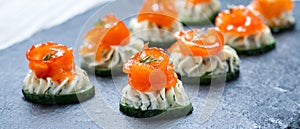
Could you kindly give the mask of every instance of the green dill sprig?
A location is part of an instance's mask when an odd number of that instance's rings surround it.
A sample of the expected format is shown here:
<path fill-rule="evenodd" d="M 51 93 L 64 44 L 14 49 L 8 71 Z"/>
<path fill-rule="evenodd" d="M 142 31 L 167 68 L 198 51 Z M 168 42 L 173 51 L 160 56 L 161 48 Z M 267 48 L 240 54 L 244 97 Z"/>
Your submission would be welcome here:
<path fill-rule="evenodd" d="M 153 58 L 150 56 L 146 56 L 146 57 L 139 60 L 141 63 L 145 63 L 146 64 L 151 63 L 159 60 L 155 58 Z"/>
<path fill-rule="evenodd" d="M 52 59 L 54 54 L 52 53 L 48 54 L 47 55 L 43 57 L 43 61 L 47 61 L 51 59 L 51 57 Z"/>
<path fill-rule="evenodd" d="M 104 21 L 100 20 L 98 22 L 93 25 L 96 27 L 100 27 L 104 25 L 106 23 Z"/>

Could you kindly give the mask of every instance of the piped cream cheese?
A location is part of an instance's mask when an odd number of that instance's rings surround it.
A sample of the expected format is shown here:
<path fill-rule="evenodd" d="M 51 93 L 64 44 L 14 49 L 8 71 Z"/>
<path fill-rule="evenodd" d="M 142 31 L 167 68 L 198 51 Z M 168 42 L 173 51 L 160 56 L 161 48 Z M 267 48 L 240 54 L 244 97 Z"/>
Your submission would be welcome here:
<path fill-rule="evenodd" d="M 270 27 L 265 27 L 264 29 L 253 34 L 245 36 L 238 36 L 234 34 L 230 33 L 224 33 L 224 36 L 225 44 L 229 45 L 234 48 L 240 50 L 246 50 L 259 48 L 270 44 L 273 44 L 275 41 L 274 37 L 273 37 L 271 32 L 269 28 Z"/>
<path fill-rule="evenodd" d="M 219 0 L 212 0 L 209 2 L 201 3 L 194 5 L 190 4 L 186 4 L 186 0 L 176 0 L 176 7 L 178 10 L 179 14 L 179 18 L 181 19 L 193 21 L 203 21 L 208 20 L 208 21 L 210 20 L 205 18 L 212 18 L 219 9 L 220 8 L 220 4 Z"/>
<path fill-rule="evenodd" d="M 223 74 L 229 72 L 234 72 L 239 66 L 239 62 L 240 60 L 235 50 L 229 46 L 225 45 L 223 50 L 216 55 L 212 56 L 205 57 L 197 56 L 185 56 L 180 53 L 172 52 L 170 58 L 171 56 L 171 62 L 174 66 L 174 70 L 178 73 L 183 76 L 194 77 L 200 77 L 206 74 L 206 73 L 210 73 L 207 75 L 214 75 Z"/>
<path fill-rule="evenodd" d="M 253 13 L 261 18 L 264 22 L 264 23 L 270 27 L 281 27 L 288 26 L 295 23 L 295 19 L 292 12 L 290 11 L 284 11 L 279 15 L 281 16 L 271 18 L 269 19 L 265 17 L 262 15 L 257 11 L 250 5 L 248 7 Z"/>
<path fill-rule="evenodd" d="M 101 61 L 96 61 L 95 58 L 95 53 L 91 53 L 84 55 L 82 55 L 81 54 L 83 63 L 87 65 L 90 68 L 98 67 L 100 68 L 111 69 L 117 67 L 121 67 L 123 63 L 127 61 L 130 57 L 141 50 L 143 49 L 144 43 L 143 41 L 135 38 L 131 38 L 130 41 L 130 43 L 124 46 L 112 46 L 110 50 L 105 52 L 105 55 Z"/>
<path fill-rule="evenodd" d="M 167 42 L 174 41 L 175 39 L 173 36 L 174 33 L 178 31 L 183 30 L 183 25 L 179 21 L 175 21 L 172 26 L 171 28 L 161 27 L 160 27 L 154 23 L 152 23 L 148 21 L 144 21 L 138 22 L 136 18 L 132 18 L 129 24 L 129 27 L 133 35 L 137 38 L 139 38 L 145 41 L 156 42 Z"/>
<path fill-rule="evenodd" d="M 45 79 L 41 78 L 37 78 L 34 72 L 30 71 L 25 78 L 23 82 L 23 90 L 27 90 L 31 93 L 40 94 L 45 94 L 56 95 L 61 94 L 61 95 L 65 94 L 69 94 L 73 93 L 87 89 L 91 88 L 94 85 L 91 85 L 87 74 L 85 71 L 78 67 L 76 67 L 76 74 L 73 80 L 70 83 L 68 77 L 64 79 L 61 83 L 54 82 L 50 77 L 48 77 Z"/>
<path fill-rule="evenodd" d="M 136 109 L 147 110 L 162 109 L 166 109 L 174 107 L 186 106 L 190 104 L 191 103 L 188 96 L 186 94 L 182 85 L 182 81 L 178 80 L 176 86 L 172 87 L 168 89 L 164 88 L 158 91 L 154 92 L 141 92 L 133 88 L 128 84 L 127 86 L 123 88 L 122 93 L 121 104 L 129 105 L 134 107 Z"/>

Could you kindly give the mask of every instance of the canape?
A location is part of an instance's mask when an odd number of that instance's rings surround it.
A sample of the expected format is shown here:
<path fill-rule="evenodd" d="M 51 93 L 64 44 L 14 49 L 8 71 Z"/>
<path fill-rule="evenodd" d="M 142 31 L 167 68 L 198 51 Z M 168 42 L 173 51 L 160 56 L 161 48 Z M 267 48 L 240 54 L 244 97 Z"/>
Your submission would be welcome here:
<path fill-rule="evenodd" d="M 176 33 L 175 36 L 177 38 L 177 42 L 172 45 L 168 50 L 170 52 L 171 62 L 174 66 L 174 71 L 182 78 L 188 79 L 181 81 L 199 82 L 200 79 L 200 84 L 210 84 L 213 78 L 218 78 L 222 76 L 226 75 L 226 81 L 233 80 L 239 76 L 239 64 L 240 60 L 235 50 L 229 46 L 225 45 L 224 47 L 224 40 L 223 35 L 219 31 L 214 28 L 208 28 L 207 31 L 197 29 L 181 31 Z"/>
<path fill-rule="evenodd" d="M 191 25 L 206 24 L 204 23 L 214 22 L 220 8 L 220 4 L 219 0 L 176 0 L 176 8 L 177 8 L 179 13 L 179 17 L 180 21 L 184 23 L 184 24 Z"/>
<path fill-rule="evenodd" d="M 262 20 L 257 16 L 250 11 L 249 9 L 244 6 L 240 5 L 241 6 L 235 6 L 227 10 L 225 10 L 218 14 L 218 15 L 216 19 L 216 25 L 219 30 L 224 34 L 225 42 L 225 44 L 227 44 L 234 48 L 238 53 L 239 54 L 243 54 L 250 55 L 262 53 L 271 50 L 276 47 L 275 46 L 275 40 L 268 26 L 264 24 Z"/>
<path fill-rule="evenodd" d="M 120 103 L 120 111 L 128 116 L 139 118 L 144 118 L 157 116 L 170 117 L 177 117 L 184 116 L 192 112 L 193 108 L 188 96 L 185 92 L 184 88 L 181 81 L 177 79 L 177 75 L 173 70 L 173 66 L 169 64 L 169 57 L 167 53 L 162 49 L 154 47 L 149 49 L 147 44 L 141 52 L 137 53 L 124 64 L 123 71 L 128 74 L 128 85 L 123 88 L 122 93 L 122 97 Z"/>
<path fill-rule="evenodd" d="M 81 55 L 82 59 L 82 63 L 81 67 L 89 72 L 95 72 L 96 75 L 103 76 L 110 76 L 113 69 L 122 69 L 122 64 L 130 58 L 134 54 L 141 50 L 144 44 L 143 41 L 130 36 L 130 32 L 123 22 L 116 17 L 112 14 L 108 14 L 103 17 L 99 22 L 95 24 L 94 28 L 88 31 L 85 37 L 84 43 L 79 50 L 79 54 Z"/>
<path fill-rule="evenodd" d="M 63 45 L 52 42 L 45 42 L 47 43 L 38 44 L 33 46 L 26 52 L 26 56 L 29 62 L 29 67 L 31 70 L 27 75 L 23 82 L 24 84 L 22 92 L 26 100 L 37 103 L 44 104 L 64 104 L 75 103 L 86 100 L 94 96 L 94 86 L 90 82 L 87 73 L 78 67 L 75 66 L 74 61 L 73 50 Z"/>
<path fill-rule="evenodd" d="M 129 27 L 131 31 L 136 37 L 141 39 L 145 41 L 146 42 L 150 42 L 150 45 L 161 47 L 167 47 L 172 43 L 175 41 L 174 37 L 172 36 L 175 32 L 183 29 L 183 26 L 181 22 L 177 21 L 178 13 L 175 7 L 174 0 L 146 0 L 142 6 L 136 18 L 131 19 L 130 24 L 129 22 Z"/>
<path fill-rule="evenodd" d="M 257 15 L 261 18 L 262 18 L 265 24 L 269 26 L 272 32 L 281 32 L 293 29 L 295 26 L 295 19 L 292 12 L 294 6 L 292 0 L 255 0 L 247 7 L 251 10 Z"/>

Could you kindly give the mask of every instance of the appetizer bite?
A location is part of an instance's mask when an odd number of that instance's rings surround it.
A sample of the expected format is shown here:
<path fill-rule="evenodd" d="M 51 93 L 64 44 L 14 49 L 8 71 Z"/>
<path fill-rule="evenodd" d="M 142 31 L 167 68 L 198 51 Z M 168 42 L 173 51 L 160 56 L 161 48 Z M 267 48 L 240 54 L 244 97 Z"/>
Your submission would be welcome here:
<path fill-rule="evenodd" d="M 175 41 L 174 37 L 172 36 L 175 32 L 183 29 L 183 28 L 182 24 L 178 21 L 176 20 L 178 16 L 178 13 L 175 7 L 174 0 L 146 0 L 142 6 L 136 18 L 131 19 L 130 24 L 129 22 L 129 27 L 131 31 L 136 37 L 141 39 L 145 41 L 146 42 L 150 42 L 150 46 L 151 45 L 162 47 L 167 47 L 172 43 Z"/>
<path fill-rule="evenodd" d="M 166 52 L 162 49 L 154 47 L 152 48 L 148 48 L 148 44 L 146 44 L 142 51 L 136 54 L 124 64 L 123 71 L 128 74 L 128 84 L 122 91 L 122 97 L 120 103 L 120 111 L 126 115 L 132 117 L 143 118 L 156 116 L 161 115 L 165 117 L 174 117 L 183 116 L 188 114 L 192 112 L 193 108 L 188 96 L 186 94 L 182 85 L 181 81 L 177 79 L 177 75 L 173 70 L 173 66 L 169 64 L 169 57 Z"/>
<path fill-rule="evenodd" d="M 293 29 L 295 26 L 295 18 L 293 17 L 292 10 L 294 5 L 293 4 L 292 0 L 254 0 L 248 7 L 248 8 L 261 18 L 262 18 L 265 24 L 269 26 L 272 32 L 282 32 L 284 31 Z"/>
<path fill-rule="evenodd" d="M 176 7 L 178 10 L 179 14 L 179 18 L 182 23 L 189 25 L 194 25 L 201 24 L 209 22 L 214 22 L 215 18 L 217 15 L 220 8 L 220 4 L 219 0 L 176 0 Z"/>
<path fill-rule="evenodd" d="M 81 55 L 82 59 L 82 63 L 81 67 L 89 72 L 95 72 L 96 75 L 103 76 L 111 76 L 111 70 L 114 68 L 122 70 L 122 64 L 130 58 L 134 54 L 141 50 L 144 44 L 143 41 L 130 36 L 130 31 L 125 25 L 125 24 L 112 14 L 108 14 L 102 18 L 99 22 L 95 24 L 94 28 L 88 31 L 85 37 L 84 43 L 79 50 L 79 54 Z"/>
<path fill-rule="evenodd" d="M 225 44 L 227 44 L 234 48 L 238 53 L 239 54 L 243 54 L 250 55 L 262 53 L 271 50 L 275 47 L 275 40 L 271 33 L 271 32 L 268 26 L 266 26 L 260 18 L 254 14 L 247 8 L 241 5 L 239 6 L 235 6 L 227 10 L 225 10 L 220 13 L 219 14 L 216 19 L 216 25 L 219 30 L 224 34 L 225 42 Z"/>
<path fill-rule="evenodd" d="M 214 28 L 208 28 L 207 33 L 201 30 L 197 29 L 181 31 L 176 33 L 175 36 L 177 38 L 177 42 L 172 45 L 168 50 L 170 52 L 171 62 L 174 66 L 174 70 L 183 80 L 181 81 L 187 81 L 183 79 L 185 79 L 189 82 L 196 82 L 200 80 L 200 84 L 210 84 L 213 78 L 218 78 L 222 76 L 226 75 L 226 81 L 233 80 L 239 76 L 239 58 L 235 50 L 230 47 L 226 45 L 224 47 L 224 40 L 223 35 L 219 31 Z"/>
<path fill-rule="evenodd" d="M 94 96 L 94 85 L 90 84 L 89 79 L 86 72 L 79 68 L 75 66 L 74 61 L 73 50 L 63 45 L 52 42 L 45 42 L 47 43 L 38 44 L 31 47 L 26 53 L 26 57 L 29 62 L 29 67 L 31 70 L 27 75 L 24 80 L 24 84 L 22 92 L 26 100 L 37 103 L 44 104 L 64 104 L 75 103 L 86 100 Z"/>

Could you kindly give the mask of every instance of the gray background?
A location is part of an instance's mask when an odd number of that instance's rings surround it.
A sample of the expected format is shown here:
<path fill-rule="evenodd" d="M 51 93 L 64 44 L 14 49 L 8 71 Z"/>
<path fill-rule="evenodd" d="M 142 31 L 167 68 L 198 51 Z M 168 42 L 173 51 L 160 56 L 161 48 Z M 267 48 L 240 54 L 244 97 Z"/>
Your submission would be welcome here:
<path fill-rule="evenodd" d="M 300 63 L 300 46 L 299 42 L 300 38 L 299 27 L 298 25 L 294 31 L 274 35 L 276 39 L 277 43 L 276 49 L 267 53 L 256 56 L 241 56 L 241 75 L 237 80 L 227 83 L 225 87 L 221 102 L 209 120 L 204 123 L 201 123 L 195 119 L 195 113 L 182 120 L 178 123 L 169 127 L 180 128 L 286 128 L 290 126 L 299 128 L 300 120 L 300 87 L 298 86 L 300 81 L 300 71 L 299 67 Z M 26 50 L 32 45 L 40 42 L 49 41 L 53 41 L 65 44 L 70 47 L 77 47 L 75 43 L 81 29 L 85 23 L 99 8 L 95 8 L 60 25 L 47 30 L 43 30 L 28 39 L 6 49 L 0 51 L 0 82 L 0 128 L 6 129 L 9 128 L 101 128 L 92 116 L 89 116 L 83 105 L 86 103 L 93 102 L 95 98 L 87 102 L 80 104 L 57 106 L 47 106 L 29 103 L 24 100 L 21 92 L 22 86 L 22 82 L 28 71 L 27 62 L 25 55 Z M 118 92 L 110 91 L 114 88 L 108 86 L 114 85 L 110 78 L 96 78 L 97 81 L 96 88 L 100 89 L 104 96 L 108 105 L 117 111 L 118 99 L 120 96 Z M 242 1 L 238 0 L 226 1 L 222 1 L 222 8 L 225 8 L 227 4 L 246 4 L 250 1 Z M 200 87 L 199 95 L 199 99 L 203 99 L 208 95 L 209 87 Z M 300 21 L 300 12 L 296 9 L 300 7 L 300 2 L 295 2 L 294 14 L 297 20 Z M 118 128 L 118 125 L 111 125 L 111 128 Z M 114 8 L 113 11 L 120 11 L 120 8 Z M 95 110 L 101 110 L 101 107 L 95 107 Z M 78 55 L 75 62 L 79 64 Z M 128 0 L 134 3 L 137 0 Z"/>

